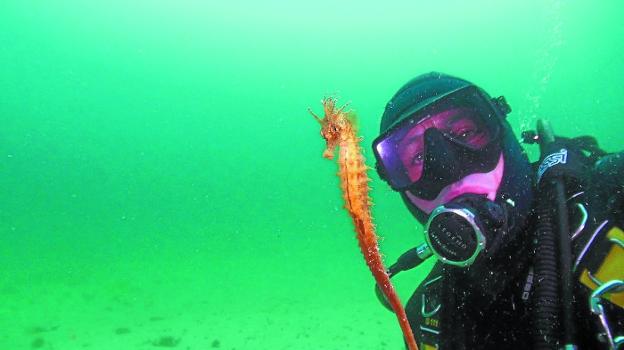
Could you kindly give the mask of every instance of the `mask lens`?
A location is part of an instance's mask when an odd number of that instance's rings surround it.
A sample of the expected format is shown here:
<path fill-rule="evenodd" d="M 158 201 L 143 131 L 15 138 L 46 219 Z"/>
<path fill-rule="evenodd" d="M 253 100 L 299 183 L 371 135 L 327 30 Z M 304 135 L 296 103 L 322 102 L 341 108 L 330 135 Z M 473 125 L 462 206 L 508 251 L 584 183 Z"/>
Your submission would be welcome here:
<path fill-rule="evenodd" d="M 451 95 L 432 106 L 416 112 L 376 140 L 374 148 L 377 158 L 385 173 L 386 177 L 395 189 L 404 188 L 420 180 L 423 175 L 426 149 L 425 136 L 426 130 L 435 129 L 450 141 L 472 150 L 479 150 L 487 146 L 496 136 L 498 130 L 492 120 L 496 116 L 490 105 L 477 93 L 457 96 Z"/>

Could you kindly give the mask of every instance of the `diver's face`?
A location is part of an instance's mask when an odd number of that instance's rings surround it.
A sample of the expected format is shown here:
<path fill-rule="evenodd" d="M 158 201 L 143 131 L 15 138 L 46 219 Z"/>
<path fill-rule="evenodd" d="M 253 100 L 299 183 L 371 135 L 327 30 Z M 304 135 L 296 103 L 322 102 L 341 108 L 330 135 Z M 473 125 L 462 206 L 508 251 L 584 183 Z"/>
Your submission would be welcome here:
<path fill-rule="evenodd" d="M 411 181 L 418 181 L 421 177 L 423 172 L 425 157 L 425 132 L 430 129 L 434 128 L 449 138 L 454 140 L 474 149 L 478 149 L 483 147 L 490 141 L 490 136 L 487 129 L 477 122 L 476 113 L 473 108 L 463 107 L 459 107 L 446 110 L 435 114 L 419 122 L 410 129 L 399 143 L 398 146 L 399 157 Z"/>

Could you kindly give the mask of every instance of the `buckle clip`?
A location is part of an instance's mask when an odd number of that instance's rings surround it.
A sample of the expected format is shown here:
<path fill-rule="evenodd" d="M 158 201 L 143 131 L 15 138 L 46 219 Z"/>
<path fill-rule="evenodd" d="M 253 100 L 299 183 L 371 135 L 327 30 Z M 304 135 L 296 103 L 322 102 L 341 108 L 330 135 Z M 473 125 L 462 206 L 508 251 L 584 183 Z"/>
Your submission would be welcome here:
<path fill-rule="evenodd" d="M 511 112 L 512 110 L 510 106 L 507 102 L 504 96 L 501 96 L 497 97 L 491 99 L 494 104 L 505 116 Z"/>
<path fill-rule="evenodd" d="M 615 279 L 599 285 L 592 293 L 589 299 L 589 303 L 590 309 L 593 314 L 598 316 L 601 325 L 603 329 L 603 332 L 598 334 L 598 339 L 608 345 L 610 350 L 617 350 L 620 346 L 624 345 L 624 336 L 618 336 L 614 338 L 601 300 L 602 296 L 611 293 L 618 293 L 624 291 L 624 281 Z"/>

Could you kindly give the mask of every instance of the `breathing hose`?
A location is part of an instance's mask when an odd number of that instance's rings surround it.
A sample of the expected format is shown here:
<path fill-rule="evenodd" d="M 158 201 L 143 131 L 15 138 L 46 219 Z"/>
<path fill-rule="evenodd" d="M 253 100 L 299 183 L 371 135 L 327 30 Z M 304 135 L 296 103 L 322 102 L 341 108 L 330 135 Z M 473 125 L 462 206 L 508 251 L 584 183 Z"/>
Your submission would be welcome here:
<path fill-rule="evenodd" d="M 537 208 L 538 221 L 536 231 L 536 248 L 534 266 L 537 281 L 534 296 L 535 300 L 533 317 L 534 329 L 534 348 L 540 350 L 553 350 L 561 346 L 567 349 L 574 349 L 574 315 L 572 281 L 572 259 L 566 203 L 564 179 L 560 177 L 542 179 L 545 183 L 540 184 L 540 196 Z M 543 159 L 549 150 L 548 146 L 555 141 L 554 135 L 548 122 L 539 119 L 537 125 L 538 140 Z"/>
<path fill-rule="evenodd" d="M 553 226 L 553 210 L 546 198 L 542 198 L 538 204 L 537 213 L 539 219 L 536 228 L 536 247 L 534 265 L 536 279 L 534 311 L 533 315 L 534 331 L 534 345 L 537 350 L 557 349 L 558 338 L 559 300 L 556 253 L 556 241 Z M 543 197 L 546 197 L 547 193 L 543 193 Z"/>

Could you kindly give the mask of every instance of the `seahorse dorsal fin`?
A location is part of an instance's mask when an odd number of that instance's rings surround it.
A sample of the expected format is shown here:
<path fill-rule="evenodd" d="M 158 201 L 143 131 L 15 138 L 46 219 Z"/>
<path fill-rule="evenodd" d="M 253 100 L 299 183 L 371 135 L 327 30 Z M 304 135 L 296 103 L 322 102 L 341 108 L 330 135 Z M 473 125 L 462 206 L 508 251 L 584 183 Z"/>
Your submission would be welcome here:
<path fill-rule="evenodd" d="M 319 122 L 319 124 L 323 125 L 323 120 L 314 113 L 311 109 L 312 108 L 308 108 L 309 113 Z"/>

